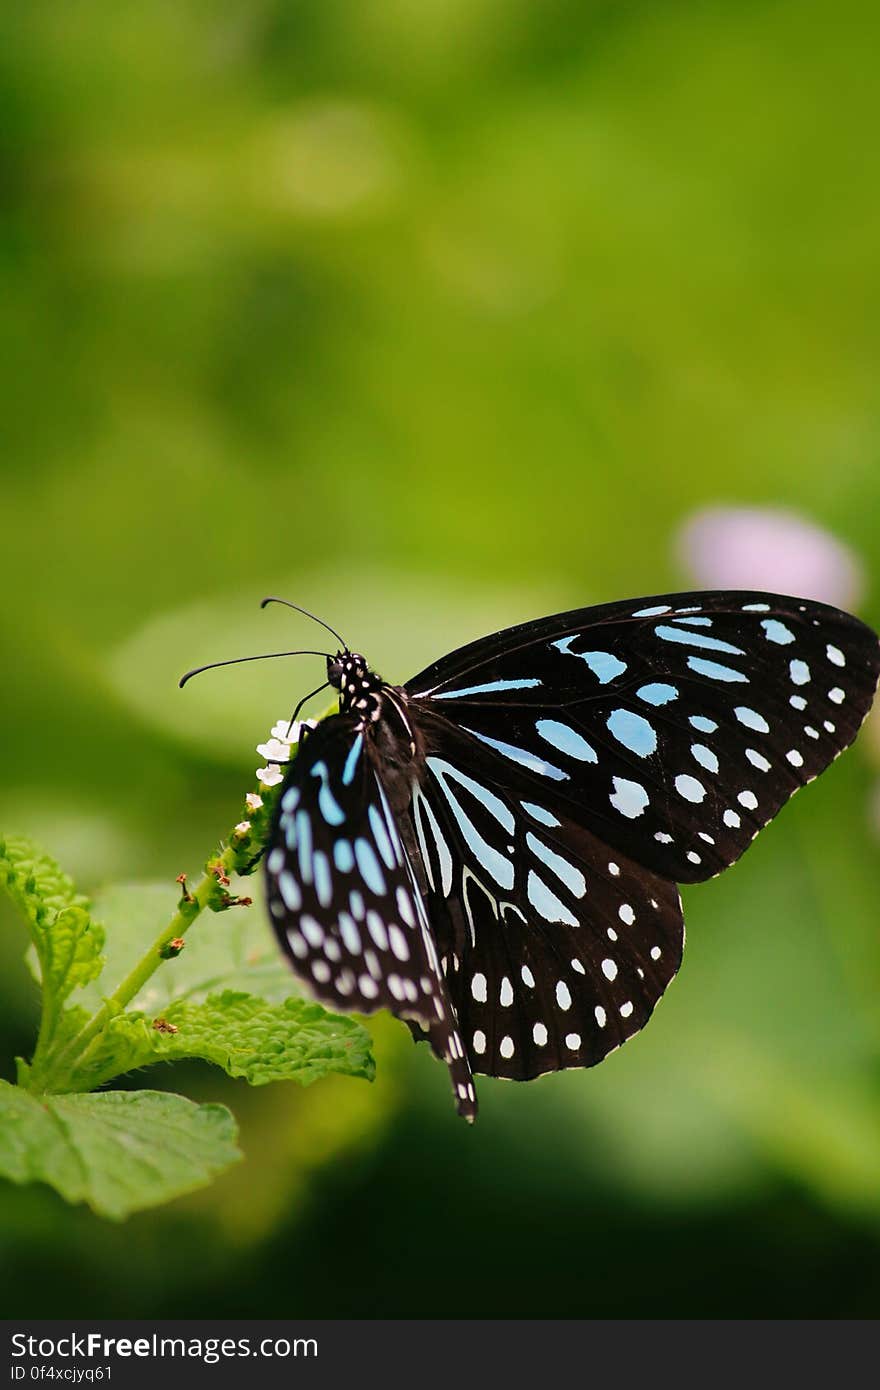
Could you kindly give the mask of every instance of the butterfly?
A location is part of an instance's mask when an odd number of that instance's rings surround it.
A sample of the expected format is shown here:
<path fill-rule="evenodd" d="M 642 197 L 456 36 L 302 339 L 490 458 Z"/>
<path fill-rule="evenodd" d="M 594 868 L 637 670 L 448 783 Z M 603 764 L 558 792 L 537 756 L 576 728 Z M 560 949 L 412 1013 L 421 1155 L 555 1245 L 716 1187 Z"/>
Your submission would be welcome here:
<path fill-rule="evenodd" d="M 879 638 L 858 619 L 820 603 L 756 592 L 679 593 L 574 610 L 508 628 L 451 652 L 402 685 L 388 684 L 347 644 L 327 657 L 327 681 L 339 694 L 339 709 L 306 734 L 283 782 L 265 856 L 266 899 L 277 940 L 293 969 L 325 1006 L 368 1014 L 384 1007 L 402 1019 L 448 1066 L 458 1113 L 472 1121 L 477 1110 L 474 1073 L 525 1080 L 551 1071 L 596 1065 L 644 1026 L 681 964 L 684 928 L 678 884 L 708 880 L 734 863 L 793 793 L 816 777 L 852 742 L 872 703 L 880 672 Z"/>

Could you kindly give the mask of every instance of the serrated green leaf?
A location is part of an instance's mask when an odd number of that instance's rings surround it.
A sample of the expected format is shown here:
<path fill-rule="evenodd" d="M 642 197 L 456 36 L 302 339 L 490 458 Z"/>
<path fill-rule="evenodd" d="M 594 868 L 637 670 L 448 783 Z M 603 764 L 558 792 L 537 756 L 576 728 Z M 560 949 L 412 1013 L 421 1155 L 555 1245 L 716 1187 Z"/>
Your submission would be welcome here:
<path fill-rule="evenodd" d="M 327 1013 L 320 1005 L 292 997 L 276 1005 L 241 991 L 226 990 L 197 1004 L 184 999 L 171 1003 L 159 1020 L 139 1013 L 121 1014 L 108 1025 L 100 1048 L 91 1055 L 89 1074 L 78 1078 L 79 1084 L 93 1086 L 106 1078 L 155 1062 L 198 1058 L 219 1066 L 231 1076 L 245 1079 L 254 1086 L 288 1079 L 306 1086 L 332 1072 L 372 1080 L 375 1072 L 370 1036 L 356 1020 Z"/>
<path fill-rule="evenodd" d="M 298 998 L 289 998 L 276 1005 L 239 991 L 227 990 L 197 1005 L 184 1001 L 170 1005 L 166 1015 L 167 1022 L 179 1029 L 177 1035 L 158 1034 L 160 1055 L 204 1058 L 220 1066 L 232 1076 L 245 1078 L 253 1085 L 287 1079 L 306 1085 L 332 1072 L 373 1079 L 375 1069 L 368 1032 L 355 1020 L 327 1012 L 320 1005 Z"/>
<path fill-rule="evenodd" d="M 39 963 L 41 983 L 59 1004 L 76 988 L 96 979 L 102 971 L 103 929 L 92 921 L 87 898 L 77 893 L 72 881 L 49 856 L 23 837 L 0 837 L 0 873 L 5 888 L 25 917 Z"/>
<path fill-rule="evenodd" d="M 92 920 L 87 899 L 76 892 L 73 882 L 48 855 L 23 837 L 0 837 L 0 880 L 26 919 L 39 968 L 39 977 L 43 990 L 42 1018 L 38 1051 L 42 1058 L 48 1053 L 57 1030 L 63 1004 L 73 991 L 96 980 L 103 970 L 104 930 Z"/>
<path fill-rule="evenodd" d="M 43 989 L 51 989 L 57 1002 L 67 999 L 74 989 L 97 979 L 102 973 L 104 962 L 101 952 L 104 942 L 104 929 L 91 921 L 88 910 L 79 906 L 70 906 L 59 913 L 46 933 L 43 948 L 40 953 Z"/>
<path fill-rule="evenodd" d="M 0 880 L 35 931 L 43 932 L 47 919 L 54 920 L 58 913 L 72 906 L 88 907 L 88 899 L 76 892 L 75 885 L 51 857 L 23 836 L 0 835 Z"/>
<path fill-rule="evenodd" d="M 236 1123 L 227 1109 L 217 1105 L 198 1105 L 178 1095 L 150 1091 L 121 1092 L 36 1098 L 0 1081 L 0 1174 L 15 1183 L 42 1182 L 54 1187 L 67 1202 L 88 1204 L 97 1214 L 118 1220 L 208 1184 L 217 1174 L 242 1157 L 236 1143 Z"/>
<path fill-rule="evenodd" d="M 228 988 L 241 990 L 276 1003 L 298 992 L 295 977 L 283 961 L 259 903 L 250 908 L 236 908 L 219 915 L 205 914 L 187 936 L 182 954 L 162 965 L 131 1004 L 149 1015 L 162 1014 L 173 1001 L 183 999 L 197 1003 Z M 113 985 L 126 976 L 143 953 L 145 946 L 171 917 L 179 900 L 179 888 L 165 883 L 115 884 L 98 894 L 94 910 L 106 927 L 106 980 Z M 91 985 L 84 989 L 82 999 L 87 1006 L 97 1008 L 103 992 Z"/>

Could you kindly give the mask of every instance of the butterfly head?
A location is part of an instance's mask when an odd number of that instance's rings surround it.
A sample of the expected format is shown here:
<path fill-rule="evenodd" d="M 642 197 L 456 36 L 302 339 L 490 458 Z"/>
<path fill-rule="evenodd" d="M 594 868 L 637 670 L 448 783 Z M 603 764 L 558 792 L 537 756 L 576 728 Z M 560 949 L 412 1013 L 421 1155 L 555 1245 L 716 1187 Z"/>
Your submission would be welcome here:
<path fill-rule="evenodd" d="M 327 678 L 331 686 L 340 692 L 340 709 L 344 712 L 355 710 L 363 713 L 369 718 L 378 718 L 381 702 L 380 692 L 384 682 L 370 669 L 364 656 L 344 649 L 327 660 Z"/>

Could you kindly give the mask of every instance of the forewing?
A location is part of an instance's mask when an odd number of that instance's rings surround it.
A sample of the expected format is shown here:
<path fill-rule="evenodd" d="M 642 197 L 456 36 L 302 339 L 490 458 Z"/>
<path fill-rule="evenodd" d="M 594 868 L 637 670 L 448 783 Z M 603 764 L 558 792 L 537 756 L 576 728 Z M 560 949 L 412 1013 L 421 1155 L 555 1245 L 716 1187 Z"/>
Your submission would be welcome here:
<path fill-rule="evenodd" d="M 283 783 L 265 862 L 267 901 L 276 935 L 293 968 L 321 1002 L 333 1008 L 370 1014 L 381 1007 L 425 1027 L 434 1049 L 448 1064 L 460 1114 L 472 1119 L 476 1109 L 474 1088 L 423 905 L 383 783 L 368 733 L 360 732 L 355 717 L 341 714 L 324 719 L 306 738 Z"/>
<path fill-rule="evenodd" d="M 678 888 L 608 846 L 561 810 L 536 799 L 526 771 L 475 752 L 468 739 L 449 724 L 427 715 L 421 727 L 428 749 L 422 780 L 414 790 L 411 812 L 415 839 L 427 888 L 427 902 L 452 1000 L 473 1071 L 523 1080 L 548 1071 L 593 1065 L 643 1027 L 680 964 L 684 932 Z"/>
<path fill-rule="evenodd" d="M 574 611 L 506 630 L 451 654 L 406 684 L 414 709 L 440 714 L 472 740 L 472 754 L 528 778 L 535 797 L 592 831 L 595 836 L 666 879 L 692 883 L 712 876 L 734 862 L 792 794 L 815 777 L 852 742 L 872 702 L 880 672 L 880 648 L 876 635 L 856 618 L 824 605 L 766 593 L 684 593 Z"/>

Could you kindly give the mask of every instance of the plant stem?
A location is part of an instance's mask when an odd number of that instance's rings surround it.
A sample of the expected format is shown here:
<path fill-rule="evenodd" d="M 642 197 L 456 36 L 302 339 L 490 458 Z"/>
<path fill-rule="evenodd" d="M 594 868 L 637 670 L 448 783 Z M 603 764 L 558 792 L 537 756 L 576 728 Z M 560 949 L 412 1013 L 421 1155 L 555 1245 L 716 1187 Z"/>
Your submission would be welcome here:
<path fill-rule="evenodd" d="M 41 1014 L 37 1039 L 32 1064 L 35 1070 L 39 1068 L 42 1059 L 49 1046 L 57 1021 L 59 1010 L 58 1005 L 54 997 L 54 991 L 44 988 L 42 994 Z M 38 956 L 42 979 L 46 977 L 46 961 L 44 955 L 38 950 Z"/>

